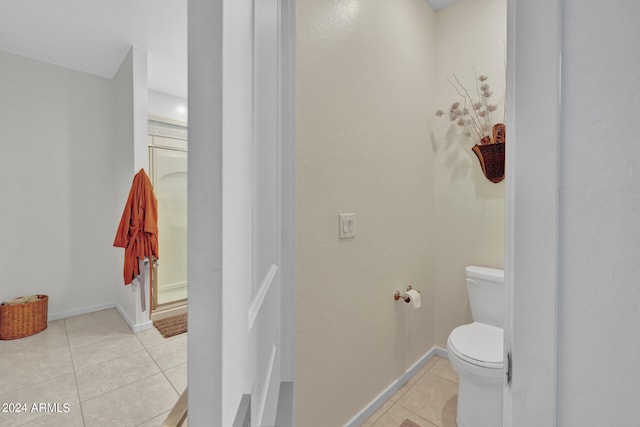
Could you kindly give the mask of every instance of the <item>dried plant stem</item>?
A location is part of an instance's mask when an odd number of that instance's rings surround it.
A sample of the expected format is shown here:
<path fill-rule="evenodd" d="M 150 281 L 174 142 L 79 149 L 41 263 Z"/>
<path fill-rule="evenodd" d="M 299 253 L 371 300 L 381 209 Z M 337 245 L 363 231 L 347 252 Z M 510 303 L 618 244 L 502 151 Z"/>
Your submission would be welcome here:
<path fill-rule="evenodd" d="M 483 96 L 482 96 L 478 82 L 480 81 L 474 68 L 475 81 L 476 87 L 476 91 L 478 98 L 483 104 L 488 115 L 487 123 L 493 123 L 493 116 L 492 112 L 489 107 L 488 98 Z M 489 131 L 489 129 L 484 130 L 485 133 L 488 135 Z"/>
<path fill-rule="evenodd" d="M 479 128 L 475 118 L 471 115 L 471 122 L 474 132 L 478 135 L 482 134 L 481 133 L 481 128 Z M 466 107 L 462 110 L 466 109 L 467 103 L 467 99 L 466 97 L 454 83 L 450 81 L 450 83 L 454 88 L 459 95 L 463 98 L 464 102 L 464 107 Z M 474 110 L 474 114 L 476 114 L 477 116 L 477 114 Z M 472 105 L 472 109 L 473 111 L 473 107 Z"/>
<path fill-rule="evenodd" d="M 467 136 L 475 135 L 479 140 L 479 144 L 486 144 L 495 142 L 495 137 L 494 133 L 502 132 L 498 128 L 494 129 L 493 117 L 493 113 L 497 111 L 498 106 L 491 102 L 491 87 L 487 81 L 488 77 L 484 75 L 478 76 L 474 68 L 475 80 L 475 93 L 472 95 L 465 85 L 464 86 L 455 74 L 448 80 L 462 100 L 458 102 L 453 103 L 449 109 L 447 115 L 450 121 L 464 129 L 464 134 Z M 435 115 L 439 117 L 445 115 L 445 111 L 437 110 Z M 470 86 L 472 92 L 474 88 Z M 477 97 L 474 101 L 474 96 Z"/>
<path fill-rule="evenodd" d="M 481 124 L 482 123 L 481 119 L 478 115 L 477 111 L 473 107 L 473 99 L 470 95 L 466 88 L 460 82 L 455 74 L 453 76 L 458 86 L 454 85 L 457 91 L 465 100 L 465 105 L 467 100 L 471 103 L 472 108 L 471 109 L 472 112 L 471 117 L 473 125 L 474 130 L 481 140 L 485 135 L 483 135 L 483 128 Z M 459 87 L 464 93 L 465 94 L 460 93 Z"/>

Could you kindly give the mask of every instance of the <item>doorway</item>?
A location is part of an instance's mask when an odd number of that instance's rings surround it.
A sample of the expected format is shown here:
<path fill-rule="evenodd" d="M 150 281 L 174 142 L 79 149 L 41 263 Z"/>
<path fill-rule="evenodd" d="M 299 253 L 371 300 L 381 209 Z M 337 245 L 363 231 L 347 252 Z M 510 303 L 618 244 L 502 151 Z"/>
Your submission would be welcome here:
<path fill-rule="evenodd" d="M 152 319 L 158 319 L 185 311 L 188 299 L 187 284 L 187 143 L 188 136 L 186 124 L 160 118 L 149 120 L 149 159 L 151 179 L 158 202 L 158 226 L 159 246 L 161 253 L 159 262 L 154 267 L 152 289 Z"/>

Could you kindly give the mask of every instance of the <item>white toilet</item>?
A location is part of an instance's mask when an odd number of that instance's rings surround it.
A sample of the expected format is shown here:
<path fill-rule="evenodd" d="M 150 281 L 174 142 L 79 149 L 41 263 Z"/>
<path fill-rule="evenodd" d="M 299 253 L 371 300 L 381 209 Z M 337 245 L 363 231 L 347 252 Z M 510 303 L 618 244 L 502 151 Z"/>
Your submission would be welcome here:
<path fill-rule="evenodd" d="M 473 323 L 457 327 L 450 333 L 447 344 L 448 355 L 451 364 L 460 377 L 459 382 L 457 412 L 457 427 L 502 427 L 503 367 L 503 329 L 504 307 L 504 274 L 503 270 L 474 266 L 468 266 L 466 270 L 467 289 L 473 318 Z"/>

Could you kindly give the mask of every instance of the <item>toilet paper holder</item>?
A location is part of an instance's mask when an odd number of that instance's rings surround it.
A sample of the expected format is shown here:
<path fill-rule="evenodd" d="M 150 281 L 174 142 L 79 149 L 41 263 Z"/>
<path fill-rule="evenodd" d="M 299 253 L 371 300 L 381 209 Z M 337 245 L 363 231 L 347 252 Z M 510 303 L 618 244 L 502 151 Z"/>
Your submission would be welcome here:
<path fill-rule="evenodd" d="M 405 294 L 406 295 L 402 296 L 400 291 L 398 289 L 394 294 L 394 300 L 397 301 L 403 298 L 404 302 L 409 303 L 411 302 L 410 296 Z M 406 289 L 406 291 L 412 290 L 413 289 L 411 285 L 408 285 Z M 416 291 L 419 292 L 420 294 L 420 291 Z"/>

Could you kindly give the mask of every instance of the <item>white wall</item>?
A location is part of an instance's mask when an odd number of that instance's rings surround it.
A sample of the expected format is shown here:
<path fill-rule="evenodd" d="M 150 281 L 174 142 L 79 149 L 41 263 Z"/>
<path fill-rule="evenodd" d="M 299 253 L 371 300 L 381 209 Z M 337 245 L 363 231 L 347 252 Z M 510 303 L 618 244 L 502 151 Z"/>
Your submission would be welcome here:
<path fill-rule="evenodd" d="M 504 268 L 504 203 L 505 181 L 496 184 L 489 181 L 483 175 L 477 158 L 470 148 L 479 141 L 456 132 L 458 127 L 446 117 L 437 118 L 431 113 L 429 117 L 433 124 L 433 144 L 435 155 L 435 197 L 433 205 L 436 216 L 435 238 L 438 248 L 435 252 L 436 314 L 436 344 L 444 348 L 449 334 L 454 328 L 471 320 L 465 280 L 465 265 L 478 265 L 499 268 Z M 435 62 L 437 69 L 434 88 L 438 108 L 447 112 L 452 103 L 462 100 L 450 82 L 455 74 L 466 87 L 475 93 L 475 73 L 487 76 L 493 93 L 492 102 L 498 105 L 497 117 L 504 119 L 506 26 L 506 0 L 461 0 L 438 12 L 436 20 L 437 53 Z M 507 148 L 511 141 L 507 135 Z"/>
<path fill-rule="evenodd" d="M 437 246 L 432 232 L 436 214 L 432 208 L 434 188 L 430 119 L 435 111 L 432 88 L 435 77 L 435 15 L 424 0 L 393 2 L 383 0 L 340 2 L 309 0 L 297 3 L 297 195 L 297 358 L 296 372 L 297 426 L 342 426 L 403 373 L 434 345 L 434 305 L 433 262 Z M 404 290 L 409 282 L 422 291 L 423 307 L 412 311 L 406 303 L 393 301 L 394 291 Z M 356 213 L 356 238 L 338 241 L 338 213 Z"/>
<path fill-rule="evenodd" d="M 1 249 L 3 285 L 0 289 L 0 300 L 31 293 L 49 294 L 49 318 L 54 319 L 117 306 L 135 330 L 148 323 L 148 311 L 141 312 L 139 294 L 123 284 L 122 272 L 123 250 L 112 246 L 114 238 L 136 168 L 148 168 L 146 94 L 146 51 L 132 48 L 113 80 L 103 78 L 6 53 L 0 51 L 0 93 L 2 93 L 0 131 L 5 139 L 6 155 L 2 155 L 2 199 L 7 202 L 1 223 L 4 244 Z"/>
<path fill-rule="evenodd" d="M 640 408 L 637 404 L 640 372 L 636 367 L 640 350 L 637 327 L 640 323 L 638 278 L 640 274 L 640 228 L 637 221 L 640 208 L 639 136 L 640 132 L 640 57 L 638 53 L 640 3 L 628 1 L 609 3 L 590 0 L 564 0 L 563 5 L 563 114 L 560 162 L 560 218 L 558 376 L 559 426 L 596 425 L 637 425 L 640 418 Z"/>
<path fill-rule="evenodd" d="M 148 163 L 149 156 L 147 147 L 148 135 L 147 106 L 147 80 L 146 51 L 136 48 L 131 48 L 113 79 L 113 90 L 115 94 L 115 101 L 114 106 L 115 114 L 114 127 L 116 136 L 112 144 L 113 148 L 117 154 L 118 161 L 112 177 L 117 190 L 117 197 L 121 215 L 125 205 L 134 175 L 142 168 L 149 174 Z M 124 286 L 121 279 L 116 291 L 116 303 L 120 312 L 135 332 L 152 326 L 149 316 L 150 307 L 149 282 L 148 269 L 145 275 L 145 298 L 146 310 L 142 310 L 140 293 L 137 284 Z M 119 248 L 120 256 L 124 257 L 124 250 Z"/>
<path fill-rule="evenodd" d="M 115 135 L 113 146 L 119 160 L 116 164 L 114 170 L 114 179 L 116 183 L 116 196 L 121 216 L 125 205 L 133 178 L 136 172 L 134 166 L 134 149 L 132 144 L 134 131 L 133 96 L 133 70 L 132 51 L 130 50 L 113 79 L 113 84 L 115 96 L 115 102 L 114 106 L 116 127 L 114 126 Z M 118 307 L 124 318 L 131 324 L 135 324 L 137 308 L 140 304 L 139 290 L 134 286 L 129 285 L 125 286 L 123 277 L 119 277 L 117 284 L 115 296 Z M 123 263 L 124 255 L 124 249 L 118 249 L 120 259 Z"/>
<path fill-rule="evenodd" d="M 0 231 L 3 243 L 0 247 L 0 300 L 33 293 L 49 294 L 49 315 L 58 318 L 80 311 L 114 305 L 116 285 L 121 282 L 122 254 L 112 244 L 124 201 L 117 197 L 117 182 L 112 178 L 120 160 L 112 146 L 115 136 L 112 81 L 6 53 L 0 52 L 0 132 L 3 152 L 0 158 L 0 197 L 2 204 Z"/>
<path fill-rule="evenodd" d="M 148 175 L 149 172 L 148 127 L 148 87 L 147 54 L 146 50 L 132 46 L 128 56 L 131 56 L 132 78 L 131 82 L 132 90 L 132 96 L 131 101 L 133 105 L 133 139 L 132 141 L 134 149 L 134 168 L 136 172 L 140 169 L 144 168 Z"/>
<path fill-rule="evenodd" d="M 148 91 L 148 109 L 147 109 L 149 116 L 161 117 L 171 119 L 179 122 L 188 123 L 188 104 L 187 99 L 154 91 Z"/>

